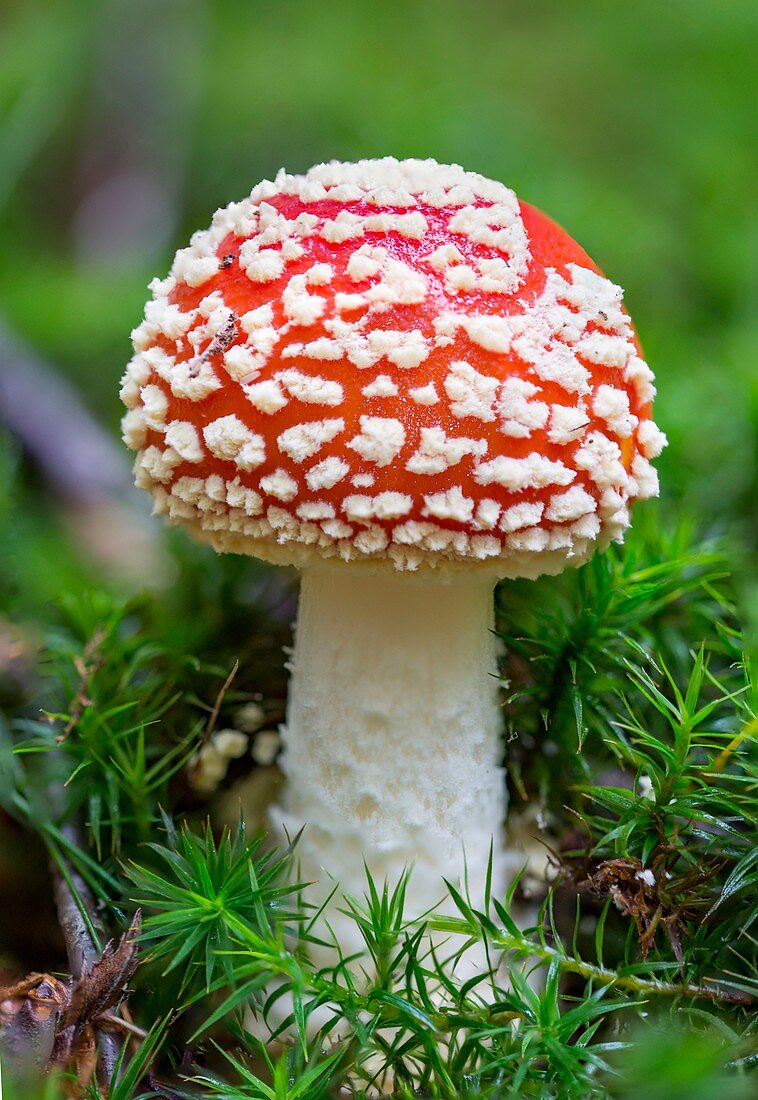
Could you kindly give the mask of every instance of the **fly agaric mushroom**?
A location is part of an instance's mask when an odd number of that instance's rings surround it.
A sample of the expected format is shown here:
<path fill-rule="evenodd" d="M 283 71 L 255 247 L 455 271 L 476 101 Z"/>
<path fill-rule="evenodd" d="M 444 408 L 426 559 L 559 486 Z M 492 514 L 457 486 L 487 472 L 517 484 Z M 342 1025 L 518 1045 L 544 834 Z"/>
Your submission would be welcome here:
<path fill-rule="evenodd" d="M 215 548 L 300 567 L 302 582 L 282 763 L 289 783 L 278 820 L 291 829 L 307 824 L 299 852 L 306 877 L 324 880 L 324 867 L 347 891 L 361 893 L 365 861 L 380 878 L 414 862 L 409 905 L 419 913 L 440 897 L 442 876 L 466 875 L 474 895 L 483 888 L 490 840 L 495 837 L 495 875 L 501 881 L 507 856 L 501 833 L 506 805 L 493 635 L 493 588 L 496 578 L 553 574 L 586 561 L 595 548 L 623 538 L 630 502 L 658 493 L 651 461 L 666 441 L 649 416 L 654 388 L 618 288 L 607 280 L 571 236 L 500 183 L 432 161 L 386 159 L 349 164 L 331 163 L 256 186 L 248 199 L 227 207 L 177 255 L 169 278 L 155 282 L 123 386 L 125 440 L 137 452 L 136 483 L 152 493 L 156 510 Z"/>

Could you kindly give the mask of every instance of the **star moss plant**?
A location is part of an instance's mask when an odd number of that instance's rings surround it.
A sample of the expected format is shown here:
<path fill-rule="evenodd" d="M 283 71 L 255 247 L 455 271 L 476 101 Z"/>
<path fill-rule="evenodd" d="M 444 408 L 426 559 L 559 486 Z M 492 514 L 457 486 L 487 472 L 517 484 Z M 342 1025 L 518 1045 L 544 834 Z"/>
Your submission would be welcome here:
<path fill-rule="evenodd" d="M 254 701 L 262 715 L 281 716 L 282 687 L 273 637 L 284 641 L 278 604 L 263 603 L 264 585 L 231 562 L 180 547 L 173 593 L 123 602 L 106 593 L 76 592 L 45 626 L 41 660 L 33 657 L 41 623 L 17 615 L 14 658 L 3 665 L 2 803 L 19 845 L 28 846 L 38 897 L 55 896 L 69 954 L 45 974 L 7 983 L 2 1002 L 5 1088 L 10 1098 L 269 1097 L 615 1097 L 648 1096 L 749 1096 L 754 1085 L 756 825 L 755 692 L 726 560 L 718 546 L 697 542 L 685 528 L 665 534 L 642 522 L 623 550 L 613 550 L 574 573 L 540 581 L 539 599 L 511 584 L 497 591 L 504 691 L 509 702 L 512 801 L 529 825 L 528 863 L 503 897 L 488 880 L 479 894 L 448 884 L 454 910 L 407 916 L 405 902 L 412 867 L 336 901 L 362 950 L 347 956 L 296 874 L 298 839 L 276 852 L 242 825 L 220 826 L 220 802 L 272 772 L 249 756 L 234 759 L 215 793 L 192 786 L 198 755 L 223 730 L 235 729 Z M 523 893 L 539 903 L 539 915 L 527 928 L 514 917 Z M 196 607 L 214 591 L 229 611 L 204 622 Z M 71 929 L 86 946 L 84 966 L 75 966 Z"/>

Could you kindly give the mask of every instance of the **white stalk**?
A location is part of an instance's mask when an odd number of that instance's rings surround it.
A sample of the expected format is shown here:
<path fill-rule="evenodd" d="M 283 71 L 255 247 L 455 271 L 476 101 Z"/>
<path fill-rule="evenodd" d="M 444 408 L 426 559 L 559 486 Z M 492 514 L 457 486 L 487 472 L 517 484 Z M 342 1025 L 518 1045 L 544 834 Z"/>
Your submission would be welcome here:
<path fill-rule="evenodd" d="M 503 824 L 506 805 L 495 662 L 492 580 L 483 576 L 419 577 L 321 565 L 303 571 L 284 743 L 283 767 L 288 781 L 283 805 L 273 816 L 291 833 L 306 826 L 298 850 L 303 880 L 319 882 L 322 896 L 338 881 L 342 891 L 362 896 L 365 890 L 364 858 L 376 880 L 396 882 L 404 866 L 414 865 L 408 896 L 407 914 L 417 916 L 444 897 L 443 877 L 464 882 L 464 859 L 472 899 L 482 902 L 490 841 L 494 840 L 494 888 L 502 890 L 504 874 Z M 331 911 L 330 920 L 349 941 L 350 926 Z"/>

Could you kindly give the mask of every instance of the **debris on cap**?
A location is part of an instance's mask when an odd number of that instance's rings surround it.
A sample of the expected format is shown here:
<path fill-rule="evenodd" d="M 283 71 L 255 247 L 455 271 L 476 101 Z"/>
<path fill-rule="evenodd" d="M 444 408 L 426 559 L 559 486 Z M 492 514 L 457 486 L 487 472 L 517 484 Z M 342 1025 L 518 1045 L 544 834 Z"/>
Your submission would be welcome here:
<path fill-rule="evenodd" d="M 535 576 L 585 561 L 595 546 L 623 540 L 632 501 L 657 494 L 657 477 L 651 464 L 666 442 L 651 418 L 653 379 L 622 303 L 622 291 L 605 277 L 570 236 L 500 183 L 435 161 L 389 159 L 317 165 L 304 175 L 280 173 L 225 209 L 177 255 L 168 278 L 154 281 L 144 320 L 133 333 L 135 354 L 123 380 L 124 439 L 136 453 L 136 483 L 153 494 L 155 509 L 214 547 L 301 566 L 319 558 L 389 563 L 399 570 L 479 565 L 501 576 Z"/>

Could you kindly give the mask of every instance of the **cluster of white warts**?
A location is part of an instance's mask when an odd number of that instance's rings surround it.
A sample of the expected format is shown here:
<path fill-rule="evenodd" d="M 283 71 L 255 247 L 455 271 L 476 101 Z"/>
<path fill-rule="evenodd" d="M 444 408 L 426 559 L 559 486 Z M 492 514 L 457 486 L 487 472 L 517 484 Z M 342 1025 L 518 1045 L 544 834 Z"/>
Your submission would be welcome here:
<path fill-rule="evenodd" d="M 153 492 L 157 507 L 219 547 L 278 557 L 270 548 L 289 543 L 324 557 L 391 559 L 397 567 L 415 569 L 423 562 L 498 559 L 499 571 L 515 575 L 554 571 L 585 559 L 595 542 L 621 538 L 628 523 L 627 501 L 656 494 L 658 481 L 650 463 L 666 441 L 654 424 L 631 413 L 629 391 L 644 405 L 654 397 L 651 371 L 637 353 L 619 288 L 588 269 L 569 264 L 569 280 L 549 268 L 541 295 L 518 316 L 481 312 L 518 288 L 529 268 L 529 242 L 514 193 L 501 185 L 451 166 L 390 160 L 319 166 L 304 176 L 279 175 L 274 183 L 264 182 L 244 201 L 217 212 L 210 230 L 194 235 L 190 247 L 178 253 L 168 280 L 154 282 L 145 320 L 133 334 L 135 353 L 123 385 L 125 440 L 137 453 L 137 482 Z M 314 236 L 335 244 L 356 240 L 345 271 L 349 280 L 370 286 L 328 299 L 317 292 L 336 277 L 332 264 L 320 262 L 291 276 L 277 300 L 237 317 L 216 290 L 202 299 L 196 310 L 183 311 L 167 298 L 179 281 L 199 287 L 219 271 L 218 247 L 229 232 L 246 239 L 239 250 L 239 263 L 253 284 L 273 283 L 306 254 L 301 241 Z M 265 463 L 270 442 L 235 415 L 222 416 L 199 431 L 190 421 L 169 419 L 167 395 L 156 376 L 179 398 L 198 403 L 224 385 L 239 385 L 261 423 L 293 402 L 317 414 L 279 432 L 273 445 L 298 471 L 277 467 L 251 487 L 241 479 Z M 466 423 L 469 435 L 450 435 L 439 425 L 410 430 L 395 416 L 361 415 L 359 433 L 344 439 L 345 360 L 359 371 L 374 370 L 361 392 L 375 410 L 374 398 L 397 397 L 423 407 L 446 401 L 448 413 Z M 516 353 L 534 380 L 555 383 L 565 391 L 568 405 L 536 400 L 540 387 L 522 376 L 492 377 L 463 360 L 452 362 L 442 383 L 403 384 L 403 372 L 417 370 L 435 348 L 450 346 L 459 332 L 488 353 Z M 473 291 L 476 312 L 446 310 L 435 315 L 428 332 L 367 327 L 390 307 L 423 303 L 433 278 L 442 279 L 448 298 Z M 556 486 L 549 503 L 522 501 L 504 509 L 496 498 L 472 499 L 463 483 L 441 492 L 424 492 L 423 478 L 457 466 L 466 457 L 470 482 L 515 493 Z M 565 462 L 535 452 L 520 458 L 487 453 L 488 445 L 470 425 L 496 422 L 502 435 L 525 440 L 537 429 L 565 450 Z M 333 218 L 306 212 L 289 219 L 265 200 L 276 194 L 395 209 L 368 214 L 339 210 Z M 389 467 L 409 441 L 416 445 L 404 468 L 419 479 L 418 500 L 403 491 L 367 492 L 378 479 L 364 467 Z M 341 363 L 339 380 L 284 366 L 262 380 L 259 375 L 273 357 Z M 447 232 L 461 241 L 423 249 L 428 225 L 418 203 L 448 211 Z M 366 233 L 392 235 L 416 244 L 419 265 L 414 269 L 383 247 L 361 242 Z M 174 476 L 177 466 L 204 462 L 207 453 L 235 467 L 234 478 Z M 341 481 L 350 486 L 337 510 L 331 501 L 296 501 L 301 495 L 331 489 Z M 590 373 L 581 360 L 614 370 L 621 385 L 590 386 Z M 318 323 L 326 335 L 276 348 L 285 335 Z M 180 363 L 154 343 L 160 335 L 195 354 Z M 623 467 L 619 442 L 637 433 L 630 473 Z M 611 433 L 587 430 L 589 408 Z M 162 434 L 165 446 L 147 445 L 149 431 Z M 596 492 L 573 484 L 580 470 Z M 441 527 L 435 519 L 465 525 L 464 531 Z M 351 452 L 362 461 L 362 470 L 352 475 Z M 210 363 L 213 352 L 227 379 Z"/>

